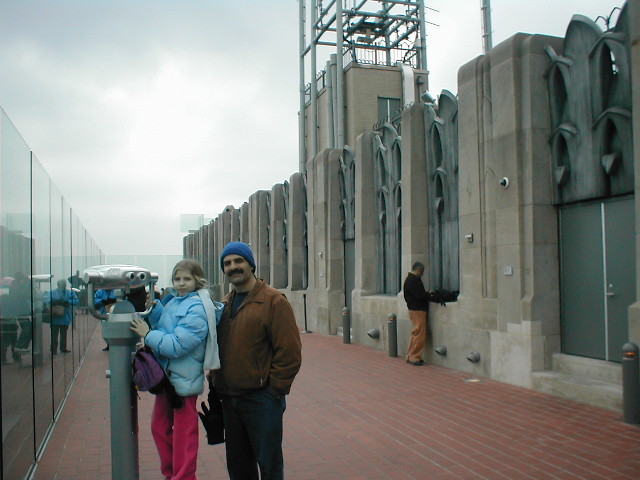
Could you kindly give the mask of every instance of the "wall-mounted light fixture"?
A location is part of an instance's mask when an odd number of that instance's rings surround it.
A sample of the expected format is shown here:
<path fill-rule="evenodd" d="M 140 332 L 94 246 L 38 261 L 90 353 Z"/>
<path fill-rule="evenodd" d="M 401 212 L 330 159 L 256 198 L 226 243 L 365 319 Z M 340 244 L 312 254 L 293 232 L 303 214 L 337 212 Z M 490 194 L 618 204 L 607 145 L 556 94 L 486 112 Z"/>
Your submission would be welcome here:
<path fill-rule="evenodd" d="M 465 358 L 472 363 L 478 363 L 480 360 L 480 356 L 479 352 L 472 352 Z"/>
<path fill-rule="evenodd" d="M 439 345 L 434 348 L 434 349 L 437 354 L 441 356 L 446 356 L 447 354 L 447 349 L 446 345 Z"/>
<path fill-rule="evenodd" d="M 370 329 L 367 333 L 368 336 L 373 339 L 379 339 L 380 335 L 380 330 L 377 328 L 372 328 L 374 329 Z"/>

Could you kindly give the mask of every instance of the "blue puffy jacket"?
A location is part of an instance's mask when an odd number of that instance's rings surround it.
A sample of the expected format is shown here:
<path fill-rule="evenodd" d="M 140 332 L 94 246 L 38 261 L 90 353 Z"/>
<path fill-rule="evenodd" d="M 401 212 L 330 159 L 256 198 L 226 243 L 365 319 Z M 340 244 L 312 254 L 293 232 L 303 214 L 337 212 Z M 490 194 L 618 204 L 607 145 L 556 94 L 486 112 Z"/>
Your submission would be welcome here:
<path fill-rule="evenodd" d="M 183 297 L 174 297 L 164 306 L 157 301 L 150 317 L 152 330 L 146 335 L 145 342 L 153 351 L 157 359 L 167 373 L 171 382 L 180 396 L 200 395 L 204 391 L 204 374 L 203 363 L 208 332 L 208 322 L 204 306 L 197 292 L 193 292 Z"/>

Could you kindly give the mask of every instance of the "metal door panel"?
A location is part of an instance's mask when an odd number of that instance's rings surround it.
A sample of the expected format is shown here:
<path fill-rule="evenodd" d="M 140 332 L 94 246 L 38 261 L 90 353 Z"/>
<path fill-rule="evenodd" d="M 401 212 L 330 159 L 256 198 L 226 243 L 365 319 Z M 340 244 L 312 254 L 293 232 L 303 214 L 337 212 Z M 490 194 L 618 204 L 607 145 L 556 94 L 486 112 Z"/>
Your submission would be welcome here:
<path fill-rule="evenodd" d="M 565 206 L 560 210 L 561 300 L 562 349 L 564 353 L 597 358 L 605 358 L 606 353 L 605 342 L 605 326 L 603 320 L 604 305 L 603 286 L 603 254 L 601 213 L 599 203 Z"/>
<path fill-rule="evenodd" d="M 607 355 L 608 360 L 621 361 L 621 347 L 628 341 L 628 307 L 633 303 L 635 295 L 635 253 L 634 202 L 633 198 L 627 198 L 622 200 L 610 201 L 604 204 L 604 216 L 606 260 L 606 277 L 603 287 L 605 291 L 606 305 L 605 316 L 608 330 Z"/>

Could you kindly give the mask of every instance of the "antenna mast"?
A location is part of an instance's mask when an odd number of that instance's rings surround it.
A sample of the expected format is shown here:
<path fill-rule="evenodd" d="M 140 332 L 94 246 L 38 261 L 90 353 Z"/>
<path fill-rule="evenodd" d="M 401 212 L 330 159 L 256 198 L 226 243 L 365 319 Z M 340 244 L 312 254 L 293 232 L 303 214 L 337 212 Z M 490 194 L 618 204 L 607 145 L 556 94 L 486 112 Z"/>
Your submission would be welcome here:
<path fill-rule="evenodd" d="M 482 4 L 481 9 L 482 13 L 483 47 L 483 53 L 486 54 L 492 49 L 492 36 L 491 15 L 491 11 L 490 0 L 482 0 Z"/>

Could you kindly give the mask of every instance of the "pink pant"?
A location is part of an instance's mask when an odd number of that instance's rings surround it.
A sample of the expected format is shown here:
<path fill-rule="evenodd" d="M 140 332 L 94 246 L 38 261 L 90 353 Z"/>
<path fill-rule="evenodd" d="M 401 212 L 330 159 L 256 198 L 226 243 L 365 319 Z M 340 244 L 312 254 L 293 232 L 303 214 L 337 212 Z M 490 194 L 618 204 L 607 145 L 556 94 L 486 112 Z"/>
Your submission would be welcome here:
<path fill-rule="evenodd" d="M 161 472 L 166 479 L 177 480 L 197 480 L 196 474 L 199 437 L 199 419 L 196 408 L 197 395 L 184 397 L 184 405 L 178 409 L 172 409 L 165 395 L 162 393 L 156 396 L 151 422 L 151 431 L 160 456 Z"/>
<path fill-rule="evenodd" d="M 419 311 L 409 310 L 409 318 L 413 327 L 411 334 L 410 341 L 406 358 L 407 363 L 422 360 L 423 351 L 426 343 L 427 335 L 427 311 Z"/>

